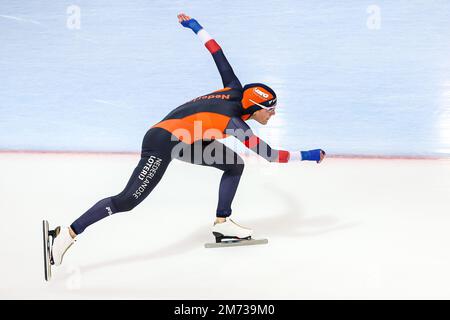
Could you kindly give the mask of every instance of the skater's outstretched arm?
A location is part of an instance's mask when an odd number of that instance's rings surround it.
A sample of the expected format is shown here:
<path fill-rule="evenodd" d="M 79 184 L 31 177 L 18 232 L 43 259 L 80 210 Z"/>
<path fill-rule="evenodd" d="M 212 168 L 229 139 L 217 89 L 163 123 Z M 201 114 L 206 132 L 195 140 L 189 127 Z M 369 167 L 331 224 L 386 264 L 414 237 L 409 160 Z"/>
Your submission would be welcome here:
<path fill-rule="evenodd" d="M 190 29 L 196 33 L 209 51 L 213 57 L 222 79 L 223 85 L 226 88 L 230 88 L 242 90 L 242 86 L 239 80 L 235 74 L 231 66 L 225 56 L 221 48 L 217 43 L 205 30 L 196 20 L 188 16 L 181 12 L 178 16 L 179 22 L 185 27 Z"/>
<path fill-rule="evenodd" d="M 319 163 L 323 160 L 326 154 L 323 150 L 319 149 L 304 151 L 297 151 L 291 152 L 284 150 L 279 150 L 271 148 L 266 142 L 254 134 L 246 122 L 239 118 L 232 117 L 227 127 L 226 133 L 231 135 L 243 142 L 245 146 L 270 162 L 276 162 L 285 163 L 291 161 L 303 161 L 307 160 Z"/>

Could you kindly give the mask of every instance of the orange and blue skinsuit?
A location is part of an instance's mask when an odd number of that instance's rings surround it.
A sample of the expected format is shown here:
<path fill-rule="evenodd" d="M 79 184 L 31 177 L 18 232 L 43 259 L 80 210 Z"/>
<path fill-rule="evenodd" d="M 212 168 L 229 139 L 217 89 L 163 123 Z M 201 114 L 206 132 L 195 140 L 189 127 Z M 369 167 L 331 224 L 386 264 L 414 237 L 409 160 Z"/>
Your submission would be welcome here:
<path fill-rule="evenodd" d="M 288 162 L 290 154 L 286 151 L 273 149 L 262 140 L 254 135 L 245 121 L 250 117 L 252 113 L 260 109 L 257 105 L 247 105 L 242 101 L 244 89 L 233 71 L 222 50 L 215 40 L 211 38 L 195 20 L 191 19 L 184 25 L 192 29 L 201 39 L 212 55 L 221 76 L 224 88 L 196 98 L 174 109 L 163 119 L 148 130 L 143 140 L 141 158 L 123 191 L 117 195 L 103 199 L 98 202 L 80 217 L 72 223 L 71 227 L 76 234 L 80 234 L 90 225 L 112 214 L 131 210 L 147 197 L 159 182 L 172 159 L 177 159 L 195 164 L 214 167 L 223 171 L 219 189 L 219 197 L 216 213 L 216 217 L 227 217 L 231 215 L 231 205 L 237 189 L 244 166 L 242 158 L 235 152 L 216 140 L 232 134 L 248 147 L 269 161 L 276 162 Z"/>

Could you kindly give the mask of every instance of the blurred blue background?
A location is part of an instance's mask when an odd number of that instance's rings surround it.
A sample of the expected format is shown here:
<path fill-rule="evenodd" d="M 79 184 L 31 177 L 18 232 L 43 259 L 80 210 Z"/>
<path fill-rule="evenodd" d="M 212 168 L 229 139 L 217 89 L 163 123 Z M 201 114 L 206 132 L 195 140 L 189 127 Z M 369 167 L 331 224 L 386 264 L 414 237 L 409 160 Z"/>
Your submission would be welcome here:
<path fill-rule="evenodd" d="M 265 82 L 278 92 L 279 108 L 276 116 L 264 129 L 253 122 L 249 123 L 261 137 L 275 147 L 291 150 L 321 147 L 332 154 L 363 155 L 450 156 L 450 1 L 316 1 L 132 1 L 1 1 L 0 5 L 0 150 L 119 151 L 139 151 L 146 130 L 180 104 L 221 87 L 221 82 L 211 56 L 194 34 L 178 24 L 176 13 L 183 11 L 197 19 L 222 47 L 242 83 Z M 71 5 L 79 7 L 79 26 L 73 22 L 77 12 Z"/>

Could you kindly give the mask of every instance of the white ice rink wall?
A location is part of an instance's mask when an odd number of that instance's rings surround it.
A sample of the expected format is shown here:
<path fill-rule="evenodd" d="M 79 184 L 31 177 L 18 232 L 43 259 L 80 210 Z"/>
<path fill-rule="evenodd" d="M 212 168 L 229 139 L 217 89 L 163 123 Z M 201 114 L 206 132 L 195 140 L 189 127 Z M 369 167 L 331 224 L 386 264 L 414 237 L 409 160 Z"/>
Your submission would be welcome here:
<path fill-rule="evenodd" d="M 221 81 L 211 56 L 191 31 L 181 27 L 175 15 L 182 10 L 197 18 L 222 47 L 242 83 L 263 82 L 273 87 L 278 94 L 279 108 L 277 116 L 260 134 L 275 146 L 290 149 L 321 147 L 334 154 L 448 156 L 450 147 L 449 111 L 450 95 L 450 23 L 450 2 L 445 0 L 429 2 L 421 1 L 348 1 L 339 4 L 334 1 L 161 1 L 79 1 L 0 1 L 0 72 L 3 80 L 0 89 L 0 149 L 21 150 L 139 151 L 141 139 L 147 129 L 177 106 L 196 97 L 220 88 Z"/>

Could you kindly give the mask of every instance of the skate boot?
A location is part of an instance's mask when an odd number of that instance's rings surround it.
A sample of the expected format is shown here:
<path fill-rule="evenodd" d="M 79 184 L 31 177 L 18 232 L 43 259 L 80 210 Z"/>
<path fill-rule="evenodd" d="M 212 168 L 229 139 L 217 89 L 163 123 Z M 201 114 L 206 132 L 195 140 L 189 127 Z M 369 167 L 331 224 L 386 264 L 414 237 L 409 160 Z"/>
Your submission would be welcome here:
<path fill-rule="evenodd" d="M 51 279 L 51 265 L 61 265 L 63 257 L 65 253 L 68 249 L 76 240 L 71 237 L 68 227 L 58 227 L 53 230 L 49 230 L 49 226 L 48 221 L 44 220 L 43 223 L 43 234 L 44 256 L 44 272 L 45 280 L 48 281 Z"/>
<path fill-rule="evenodd" d="M 224 223 L 215 223 L 212 229 L 213 234 L 216 239 L 216 243 L 224 242 L 229 241 L 250 240 L 253 233 L 253 230 L 241 226 L 237 224 L 231 219 L 227 219 Z"/>
<path fill-rule="evenodd" d="M 212 243 L 205 243 L 205 248 L 218 248 L 227 247 L 244 246 L 248 246 L 258 244 L 265 244 L 269 242 L 267 239 L 252 239 L 253 230 L 241 226 L 236 223 L 231 219 L 227 219 L 224 223 L 215 223 L 212 229 L 216 242 Z"/>
<path fill-rule="evenodd" d="M 254 245 L 259 244 L 267 244 L 269 240 L 265 239 L 260 239 L 256 240 L 252 239 L 253 230 L 240 226 L 230 219 L 228 219 L 222 223 L 215 223 L 212 229 L 213 235 L 215 236 L 216 242 L 214 243 L 206 243 L 205 246 L 207 248 L 230 247 L 231 246 Z"/>
<path fill-rule="evenodd" d="M 70 247 L 76 240 L 71 236 L 69 231 L 69 227 L 57 227 L 54 231 L 55 235 L 52 246 L 51 255 L 51 264 L 58 266 L 62 264 L 63 257 L 66 252 Z"/>

